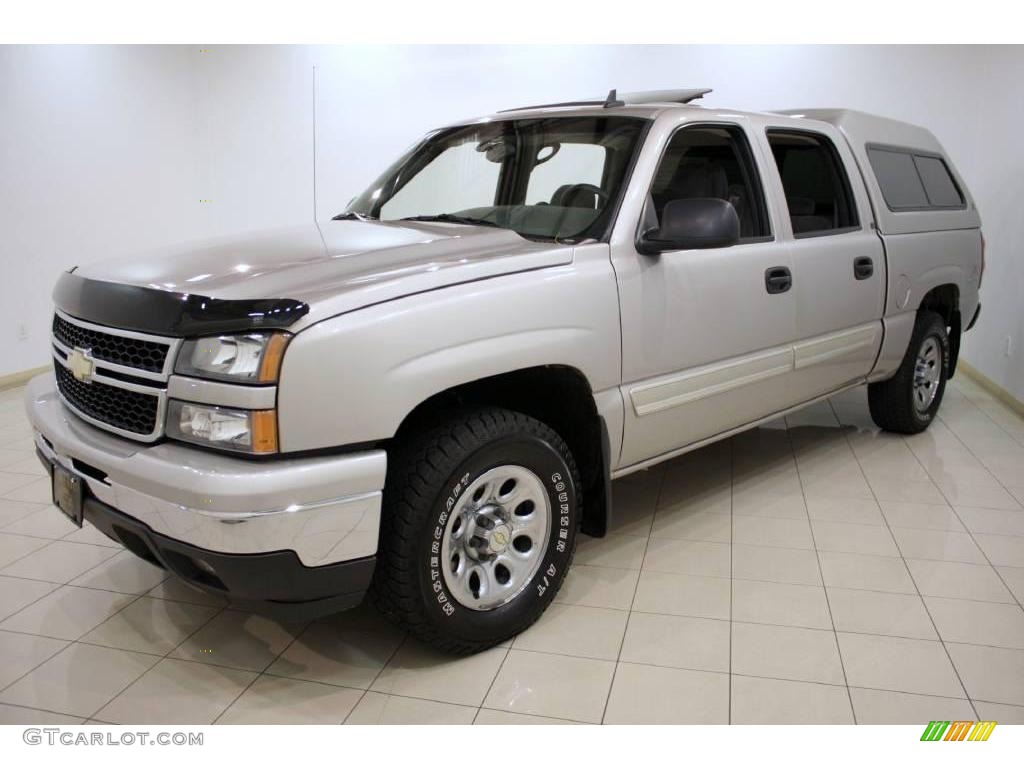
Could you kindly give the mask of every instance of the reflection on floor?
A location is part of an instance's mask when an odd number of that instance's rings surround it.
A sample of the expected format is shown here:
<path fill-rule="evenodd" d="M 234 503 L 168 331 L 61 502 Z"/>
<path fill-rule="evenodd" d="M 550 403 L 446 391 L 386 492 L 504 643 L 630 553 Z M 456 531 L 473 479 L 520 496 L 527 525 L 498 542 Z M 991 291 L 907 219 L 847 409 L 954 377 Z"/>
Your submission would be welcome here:
<path fill-rule="evenodd" d="M 876 431 L 868 418 L 863 389 L 615 483 L 615 531 L 604 540 L 583 540 L 566 586 L 540 623 L 507 645 L 466 659 L 449 659 L 411 641 L 366 608 L 307 625 L 285 626 L 237 611 L 187 587 L 116 547 L 90 527 L 77 531 L 49 506 L 49 486 L 35 458 L 19 390 L 0 391 L 0 722 L 457 723 L 585 722 L 590 723 L 923 723 L 940 718 L 1024 723 L 1024 421 L 962 377 L 950 384 L 939 420 L 927 433 L 909 439 Z"/>

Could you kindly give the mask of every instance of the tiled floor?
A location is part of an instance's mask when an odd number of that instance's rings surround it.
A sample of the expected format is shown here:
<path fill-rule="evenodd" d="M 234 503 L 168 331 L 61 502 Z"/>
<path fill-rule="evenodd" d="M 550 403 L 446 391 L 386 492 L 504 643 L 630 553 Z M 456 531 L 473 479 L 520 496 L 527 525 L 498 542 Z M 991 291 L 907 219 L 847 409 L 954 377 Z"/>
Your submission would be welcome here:
<path fill-rule="evenodd" d="M 537 625 L 507 645 L 466 659 L 446 658 L 409 639 L 365 608 L 308 625 L 286 626 L 233 610 L 118 549 L 89 527 L 78 531 L 48 506 L 48 485 L 35 460 L 18 390 L 0 392 L 0 722 L 535 723 L 877 723 L 979 718 L 1024 723 L 1024 420 L 960 377 L 948 389 L 940 420 L 925 434 L 908 439 L 876 431 L 867 415 L 863 389 L 615 483 L 616 528 L 606 539 L 582 541 L 573 570 L 557 601 Z"/>

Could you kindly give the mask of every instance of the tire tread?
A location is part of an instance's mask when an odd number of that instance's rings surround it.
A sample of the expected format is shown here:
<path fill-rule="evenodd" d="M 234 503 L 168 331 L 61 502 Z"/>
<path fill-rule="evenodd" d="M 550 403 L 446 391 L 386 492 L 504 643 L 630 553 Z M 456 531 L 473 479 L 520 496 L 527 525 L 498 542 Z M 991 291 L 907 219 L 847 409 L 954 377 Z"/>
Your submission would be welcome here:
<path fill-rule="evenodd" d="M 477 642 L 455 639 L 438 630 L 427 616 L 417 579 L 419 532 L 430 514 L 437 494 L 451 474 L 466 457 L 497 438 L 525 433 L 547 442 L 566 462 L 577 490 L 577 510 L 582 508 L 579 473 L 572 455 L 562 438 L 547 425 L 525 414 L 501 408 L 474 408 L 449 412 L 445 420 L 427 427 L 411 439 L 397 445 L 389 459 L 389 468 L 384 494 L 377 568 L 370 591 L 371 598 L 381 614 L 405 628 L 416 638 L 445 652 L 463 655 L 479 652 L 501 641 Z M 548 601 L 539 601 L 524 624 L 532 624 L 546 608 Z M 571 564 L 576 542 L 574 537 L 567 564 Z M 552 587 L 552 599 L 561 585 L 560 581 Z M 577 528 L 582 515 L 577 513 Z"/>
<path fill-rule="evenodd" d="M 948 342 L 945 323 L 937 313 L 925 310 L 919 313 L 915 321 L 915 327 L 905 355 L 896 373 L 888 380 L 873 383 L 868 386 L 868 396 L 869 408 L 872 419 L 883 430 L 903 434 L 917 434 L 927 429 L 932 419 L 922 420 L 915 413 L 910 393 L 913 387 L 914 369 L 917 352 L 926 336 L 939 327 L 943 344 L 944 359 L 948 359 Z M 940 390 L 934 404 L 934 411 L 938 408 L 943 394 Z M 941 383 L 944 389 L 945 377 Z"/>

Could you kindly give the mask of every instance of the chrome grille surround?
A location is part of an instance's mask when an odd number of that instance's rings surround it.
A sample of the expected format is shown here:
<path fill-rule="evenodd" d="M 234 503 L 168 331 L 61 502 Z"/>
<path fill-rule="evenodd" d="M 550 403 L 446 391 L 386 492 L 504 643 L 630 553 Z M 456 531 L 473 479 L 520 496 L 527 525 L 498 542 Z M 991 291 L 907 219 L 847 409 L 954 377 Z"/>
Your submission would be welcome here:
<path fill-rule="evenodd" d="M 94 409 L 92 414 L 86 412 L 84 403 L 80 406 L 74 402 L 72 393 L 58 386 L 58 391 L 65 406 L 85 421 L 99 428 L 117 435 L 141 442 L 154 442 L 163 436 L 167 401 L 167 386 L 182 339 L 165 337 L 96 325 L 77 319 L 57 310 L 56 315 L 63 321 L 61 325 L 69 325 L 92 333 L 152 344 L 166 345 L 167 351 L 161 370 L 155 371 L 109 362 L 98 358 L 94 359 L 95 368 L 89 382 L 155 397 L 155 411 L 152 430 L 146 434 L 121 428 L 103 419 Z M 52 333 L 53 356 L 55 365 L 60 366 L 69 371 L 67 357 L 74 350 Z M 117 415 L 111 414 L 111 421 L 118 421 Z"/>

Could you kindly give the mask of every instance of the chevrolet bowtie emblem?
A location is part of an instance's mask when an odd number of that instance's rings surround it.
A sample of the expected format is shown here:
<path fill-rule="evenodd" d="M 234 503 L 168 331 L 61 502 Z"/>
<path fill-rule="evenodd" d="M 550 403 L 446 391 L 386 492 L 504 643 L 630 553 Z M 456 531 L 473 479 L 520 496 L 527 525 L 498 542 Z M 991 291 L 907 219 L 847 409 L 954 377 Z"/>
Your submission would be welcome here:
<path fill-rule="evenodd" d="M 90 382 L 95 369 L 95 362 L 91 355 L 89 350 L 76 347 L 68 354 L 67 363 L 69 369 L 76 380 L 86 383 Z"/>

